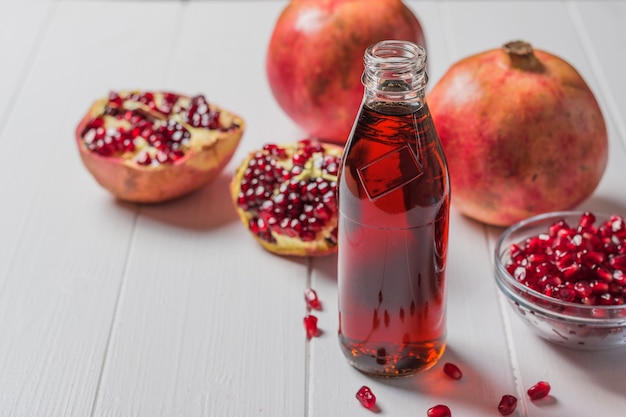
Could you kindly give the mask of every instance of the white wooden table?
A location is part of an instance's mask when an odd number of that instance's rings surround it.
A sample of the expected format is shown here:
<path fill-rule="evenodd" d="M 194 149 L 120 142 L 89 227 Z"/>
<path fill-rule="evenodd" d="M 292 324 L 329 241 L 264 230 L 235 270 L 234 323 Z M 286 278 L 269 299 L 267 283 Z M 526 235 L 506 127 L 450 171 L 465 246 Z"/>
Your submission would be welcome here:
<path fill-rule="evenodd" d="M 452 211 L 448 271 L 448 348 L 440 365 L 420 375 L 402 380 L 374 380 L 350 368 L 337 345 L 336 256 L 317 259 L 280 258 L 260 249 L 237 219 L 228 196 L 228 180 L 245 153 L 266 143 L 299 140 L 304 134 L 282 113 L 270 94 L 264 71 L 265 50 L 274 23 L 286 0 L 206 1 L 1 0 L 0 15 L 0 417 L 136 417 L 371 416 L 353 397 L 361 385 L 369 385 L 378 398 L 379 416 L 425 416 L 428 407 L 445 402 L 456 417 L 496 416 L 499 398 L 507 392 L 521 398 L 515 416 L 622 417 L 626 414 L 626 349 L 603 352 L 581 352 L 556 347 L 534 336 L 502 303 L 493 280 L 491 254 L 499 229 L 482 226 Z M 122 88 L 170 89 L 191 94 L 201 92 L 217 103 L 241 113 L 249 127 L 233 161 L 214 184 L 178 201 L 152 207 L 117 202 L 94 182 L 80 162 L 72 135 L 79 118 L 95 98 Z M 562 56 L 578 68 L 596 94 L 608 123 L 611 150 L 608 168 L 600 186 L 582 208 L 626 213 L 626 82 L 624 77 L 626 41 L 626 1 L 420 1 L 406 1 L 422 21 L 429 46 L 431 87 L 453 61 L 517 38 Z M 302 292 L 308 287 L 316 288 L 325 306 L 318 316 L 323 335 L 307 342 L 302 322 L 306 312 Z M 553 385 L 549 401 L 528 402 L 525 389 L 541 379 Z M 440 369 L 445 360 L 457 363 L 465 372 L 461 382 L 445 378 Z"/>

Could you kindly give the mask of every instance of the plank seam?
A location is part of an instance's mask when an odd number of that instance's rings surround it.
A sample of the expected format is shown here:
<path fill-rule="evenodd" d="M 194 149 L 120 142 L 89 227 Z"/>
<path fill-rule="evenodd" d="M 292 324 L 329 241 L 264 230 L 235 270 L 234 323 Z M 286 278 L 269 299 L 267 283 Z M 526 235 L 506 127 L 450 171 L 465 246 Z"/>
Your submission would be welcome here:
<path fill-rule="evenodd" d="M 499 313 L 505 339 L 505 344 L 507 351 L 507 356 L 509 360 L 509 365 L 517 397 L 520 401 L 520 404 L 523 411 L 522 415 L 527 415 L 527 407 L 525 399 L 522 377 L 513 335 L 513 330 L 510 322 L 510 318 L 506 313 L 508 306 L 504 295 L 502 295 L 494 283 L 494 289 L 495 295 L 498 301 L 498 305 Z M 487 243 L 487 253 L 494 253 L 495 249 L 490 243 L 487 233 L 487 226 L 484 226 L 485 239 Z M 494 269 L 495 260 L 491 256 L 491 268 Z"/>
<path fill-rule="evenodd" d="M 611 91 L 599 60 L 594 52 L 594 48 L 592 42 L 578 8 L 572 0 L 564 0 L 565 6 L 581 45 L 584 53 L 590 65 L 591 70 L 598 84 L 599 92 L 602 96 L 606 105 L 606 109 L 616 128 L 618 136 L 622 144 L 626 149 L 626 124 L 622 118 L 619 111 L 618 106 Z"/>
<path fill-rule="evenodd" d="M 303 417 L 309 417 L 310 394 L 310 390 L 312 386 L 310 379 L 311 379 L 311 344 L 310 339 L 307 339 L 305 343 L 304 372 L 304 410 Z M 306 288 L 312 288 L 313 260 L 310 256 L 307 259 L 307 265 Z M 305 310 L 305 314 L 308 314 L 308 310 L 309 309 Z"/>
<path fill-rule="evenodd" d="M 111 346 L 114 338 L 115 324 L 119 316 L 121 303 L 128 274 L 129 265 L 135 242 L 136 233 L 139 216 L 141 210 L 138 208 L 134 215 L 131 227 L 131 235 L 129 247 L 124 262 L 122 277 L 118 289 L 114 306 L 113 314 L 109 328 L 97 383 L 89 417 L 95 417 L 96 410 L 101 398 L 101 388 L 103 383 L 105 370 L 109 361 Z"/>
<path fill-rule="evenodd" d="M 28 54 L 23 66 L 23 71 L 21 71 L 9 98 L 8 103 L 15 103 L 17 100 L 28 78 L 29 74 L 34 67 L 34 63 L 38 54 L 42 47 L 45 39 L 54 19 L 59 3 L 55 1 L 50 3 L 51 5 L 49 10 L 46 14 L 33 46 Z M 11 115 L 16 108 L 16 106 L 7 106 L 4 114 L 0 115 L 0 141 L 1 143 L 7 125 Z"/>

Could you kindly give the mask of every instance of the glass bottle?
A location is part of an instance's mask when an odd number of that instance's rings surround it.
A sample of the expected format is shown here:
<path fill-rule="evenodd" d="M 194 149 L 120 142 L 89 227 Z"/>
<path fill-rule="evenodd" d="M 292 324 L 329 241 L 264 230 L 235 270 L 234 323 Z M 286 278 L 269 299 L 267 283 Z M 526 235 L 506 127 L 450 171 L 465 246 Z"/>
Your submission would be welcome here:
<path fill-rule="evenodd" d="M 427 76 L 425 69 L 426 54 L 423 48 L 406 41 L 383 41 L 365 50 L 362 81 L 365 87 L 364 98 L 345 148 L 339 175 L 338 194 L 339 216 L 338 241 L 339 340 L 343 352 L 354 367 L 368 374 L 387 376 L 410 375 L 433 366 L 445 350 L 446 324 L 446 283 L 445 274 L 449 220 L 450 186 L 446 160 L 425 99 Z"/>

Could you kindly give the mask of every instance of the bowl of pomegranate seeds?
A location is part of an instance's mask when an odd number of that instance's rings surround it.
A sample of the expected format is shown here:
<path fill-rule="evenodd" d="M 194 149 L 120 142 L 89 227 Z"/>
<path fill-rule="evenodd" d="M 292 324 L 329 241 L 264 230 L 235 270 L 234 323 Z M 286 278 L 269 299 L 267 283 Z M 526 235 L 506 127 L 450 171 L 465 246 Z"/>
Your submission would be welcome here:
<path fill-rule="evenodd" d="M 538 335 L 554 343 L 574 348 L 594 350 L 626 346 L 626 223 L 623 217 L 617 214 L 595 214 L 589 211 L 581 212 L 568 211 L 542 214 L 519 222 L 505 230 L 498 240 L 495 250 L 495 278 L 498 286 L 507 299 L 514 312 Z"/>

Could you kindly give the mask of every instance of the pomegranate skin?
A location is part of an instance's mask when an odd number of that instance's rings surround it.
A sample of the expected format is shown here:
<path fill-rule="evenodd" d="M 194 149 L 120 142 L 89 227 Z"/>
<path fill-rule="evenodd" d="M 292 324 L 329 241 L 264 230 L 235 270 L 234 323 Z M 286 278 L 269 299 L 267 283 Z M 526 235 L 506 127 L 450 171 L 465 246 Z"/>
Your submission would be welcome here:
<path fill-rule="evenodd" d="M 95 101 L 79 123 L 75 131 L 75 137 L 80 157 L 84 165 L 98 183 L 116 197 L 121 200 L 138 203 L 160 203 L 177 198 L 192 192 L 211 182 L 220 174 L 232 157 L 245 131 L 245 121 L 238 116 L 219 107 L 218 110 L 236 123 L 237 127 L 227 131 L 220 132 L 216 131 L 212 132 L 195 129 L 188 149 L 183 157 L 171 163 L 154 166 L 141 166 L 135 160 L 121 156 L 102 156 L 87 149 L 82 135 L 88 123 L 103 112 L 107 99 L 103 98 Z"/>
<path fill-rule="evenodd" d="M 266 59 L 266 75 L 274 97 L 285 113 L 311 137 L 344 145 L 348 137 L 363 96 L 363 87 L 360 80 L 363 69 L 363 53 L 368 46 L 382 40 L 389 39 L 409 40 L 425 47 L 424 35 L 420 22 L 410 9 L 400 0 L 292 0 L 281 13 L 275 25 L 269 44 Z"/>
<path fill-rule="evenodd" d="M 453 64 L 429 93 L 427 100 L 449 163 L 453 205 L 463 214 L 486 224 L 506 226 L 536 214 L 574 208 L 594 192 L 604 173 L 608 157 L 608 140 L 605 122 L 600 108 L 591 90 L 576 69 L 564 60 L 548 52 L 534 49 L 525 41 L 513 41 L 499 48 L 472 55 Z"/>

